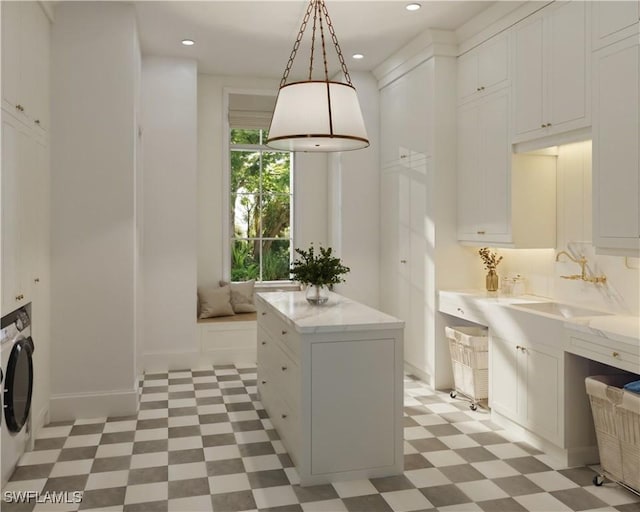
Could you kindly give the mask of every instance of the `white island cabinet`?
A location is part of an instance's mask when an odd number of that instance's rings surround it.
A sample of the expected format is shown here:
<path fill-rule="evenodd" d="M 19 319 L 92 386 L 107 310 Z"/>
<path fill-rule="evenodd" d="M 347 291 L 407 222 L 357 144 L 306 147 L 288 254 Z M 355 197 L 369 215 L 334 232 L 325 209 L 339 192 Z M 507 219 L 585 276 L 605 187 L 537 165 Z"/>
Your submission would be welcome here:
<path fill-rule="evenodd" d="M 260 398 L 298 471 L 301 485 L 313 485 L 341 480 L 380 477 L 401 474 L 403 470 L 403 321 L 333 293 L 325 305 L 313 306 L 308 303 L 303 292 L 273 292 L 257 294 L 258 324 L 258 390 Z"/>

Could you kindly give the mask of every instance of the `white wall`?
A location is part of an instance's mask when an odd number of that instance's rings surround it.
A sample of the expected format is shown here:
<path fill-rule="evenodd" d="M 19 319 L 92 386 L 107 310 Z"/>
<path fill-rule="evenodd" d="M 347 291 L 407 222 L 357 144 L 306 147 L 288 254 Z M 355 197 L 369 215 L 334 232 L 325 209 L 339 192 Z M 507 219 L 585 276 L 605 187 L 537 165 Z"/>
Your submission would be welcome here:
<path fill-rule="evenodd" d="M 591 142 L 587 141 L 558 147 L 557 168 L 557 250 L 499 250 L 505 259 L 499 270 L 502 275 L 518 273 L 526 278 L 527 291 L 533 294 L 621 313 L 640 315 L 640 272 L 637 258 L 628 258 L 626 267 L 624 257 L 596 255 L 592 244 L 591 213 Z M 607 285 L 596 285 L 591 283 L 562 279 L 562 275 L 580 274 L 580 266 L 563 256 L 560 262 L 555 261 L 556 252 L 568 249 L 576 256 L 584 254 L 588 261 L 588 268 L 594 274 L 607 276 Z"/>
<path fill-rule="evenodd" d="M 52 241 L 51 245 L 52 317 L 51 384 L 52 392 L 51 419 L 132 414 L 137 408 L 135 357 L 134 287 L 135 279 L 134 245 L 135 229 L 135 127 L 136 23 L 134 5 L 117 2 L 66 2 L 56 5 L 52 36 L 52 121 L 51 136 L 52 180 L 51 209 Z"/>
<path fill-rule="evenodd" d="M 204 75 L 198 75 L 198 263 L 198 286 L 215 284 L 225 276 L 223 235 L 226 216 L 224 209 L 226 197 L 224 170 L 229 148 L 223 147 L 225 122 L 224 99 L 225 92 L 251 93 L 259 91 L 277 94 L 279 81 L 266 79 Z M 295 155 L 295 205 L 294 246 L 307 248 L 310 242 L 325 244 L 327 239 L 327 167 L 325 154 L 299 154 Z"/>
<path fill-rule="evenodd" d="M 144 57 L 142 63 L 142 87 L 144 220 L 142 261 L 144 309 L 143 318 L 143 360 L 140 365 L 144 370 L 181 366 L 182 360 L 175 352 L 197 354 L 198 342 L 196 330 L 197 226 L 197 66 L 194 60 L 154 57 Z"/>
<path fill-rule="evenodd" d="M 336 286 L 336 291 L 358 301 L 375 308 L 379 307 L 380 291 L 380 232 L 379 141 L 379 93 L 377 81 L 370 72 L 351 72 L 352 83 L 356 88 L 370 144 L 367 149 L 333 154 L 329 157 L 329 243 L 352 271 L 345 276 L 346 282 Z"/>

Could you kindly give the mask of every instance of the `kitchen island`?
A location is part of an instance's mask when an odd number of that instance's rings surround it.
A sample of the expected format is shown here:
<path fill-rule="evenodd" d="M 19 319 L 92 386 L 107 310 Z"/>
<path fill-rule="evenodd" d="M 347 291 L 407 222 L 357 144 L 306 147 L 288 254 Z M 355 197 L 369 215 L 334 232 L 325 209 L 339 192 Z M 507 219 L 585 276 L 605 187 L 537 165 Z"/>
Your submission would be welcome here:
<path fill-rule="evenodd" d="M 403 470 L 403 321 L 334 293 L 325 305 L 313 306 L 306 301 L 304 292 L 274 292 L 256 294 L 258 316 L 258 390 L 260 398 L 298 471 L 301 485 L 313 485 L 341 480 L 373 478 L 401 474 Z"/>

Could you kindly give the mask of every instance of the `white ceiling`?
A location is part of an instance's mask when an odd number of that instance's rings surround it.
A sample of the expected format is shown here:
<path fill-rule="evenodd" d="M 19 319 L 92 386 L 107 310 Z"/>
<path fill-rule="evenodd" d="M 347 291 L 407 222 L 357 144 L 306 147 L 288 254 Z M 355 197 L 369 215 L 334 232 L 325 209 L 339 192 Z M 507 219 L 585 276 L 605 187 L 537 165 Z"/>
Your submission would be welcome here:
<path fill-rule="evenodd" d="M 308 4 L 308 0 L 238 0 L 228 1 L 215 0 L 211 1 L 136 1 L 140 37 L 143 54 L 150 55 L 196 58 L 201 72 L 209 74 L 280 78 L 284 69 Z M 411 0 L 327 0 L 327 7 L 349 70 L 372 70 L 425 29 L 455 29 L 495 2 L 486 1 L 421 1 L 422 8 L 414 13 L 403 8 Z M 308 45 L 311 29 L 310 25 L 305 33 L 306 47 L 300 50 L 302 58 L 296 59 L 296 74 L 302 73 L 297 66 L 308 67 Z M 330 48 L 327 52 L 330 59 L 330 72 L 338 70 L 334 51 Z M 185 47 L 179 42 L 186 37 L 195 40 L 196 46 Z M 359 61 L 353 60 L 350 55 L 357 52 L 365 54 L 365 58 Z M 314 78 L 321 76 L 314 72 Z"/>

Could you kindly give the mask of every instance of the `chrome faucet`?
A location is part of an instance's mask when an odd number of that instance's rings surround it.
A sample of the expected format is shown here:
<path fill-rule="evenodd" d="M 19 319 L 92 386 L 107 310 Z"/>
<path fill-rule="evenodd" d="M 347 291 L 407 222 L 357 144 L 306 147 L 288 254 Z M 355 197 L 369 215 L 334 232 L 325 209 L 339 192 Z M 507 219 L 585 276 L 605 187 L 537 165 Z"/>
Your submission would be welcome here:
<path fill-rule="evenodd" d="M 570 254 L 566 251 L 559 251 L 556 256 L 556 262 L 560 261 L 560 256 L 564 254 L 572 261 L 580 265 L 581 269 L 581 274 L 577 274 L 566 276 L 560 276 L 561 278 L 573 280 L 580 280 L 597 284 L 602 284 L 606 283 L 606 276 L 587 276 L 586 269 L 587 259 L 582 255 L 577 259 Z"/>

